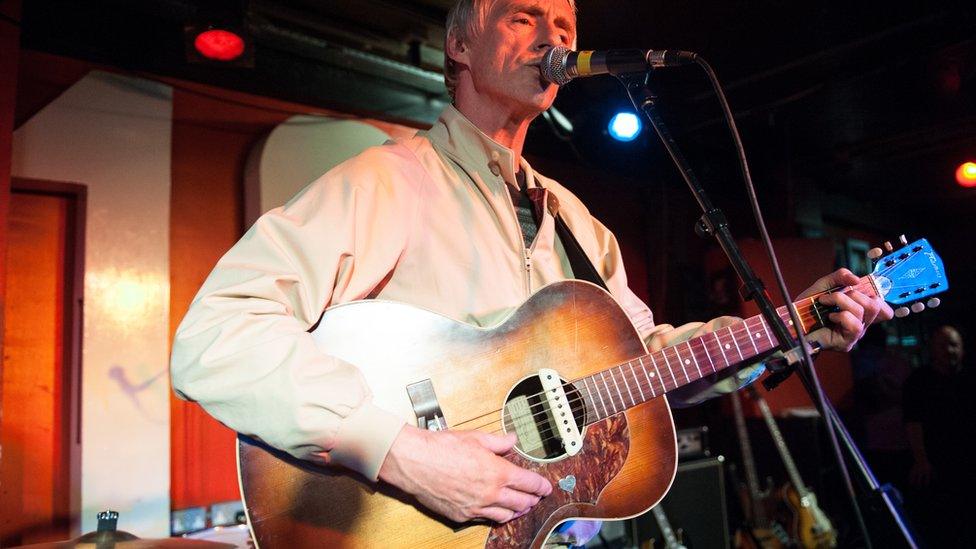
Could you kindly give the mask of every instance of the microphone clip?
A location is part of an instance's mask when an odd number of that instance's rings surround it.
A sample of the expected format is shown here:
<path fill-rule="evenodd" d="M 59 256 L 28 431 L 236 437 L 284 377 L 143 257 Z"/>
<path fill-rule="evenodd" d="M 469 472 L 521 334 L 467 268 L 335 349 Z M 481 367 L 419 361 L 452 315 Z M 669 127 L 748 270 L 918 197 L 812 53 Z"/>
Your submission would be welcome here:
<path fill-rule="evenodd" d="M 796 368 L 803 360 L 803 354 L 799 345 L 783 353 L 782 356 L 768 359 L 765 363 L 767 370 L 771 373 L 761 382 L 767 391 L 771 391 L 778 386 L 795 372 Z M 819 342 L 813 342 L 808 347 L 811 357 L 818 353 L 823 348 Z"/>

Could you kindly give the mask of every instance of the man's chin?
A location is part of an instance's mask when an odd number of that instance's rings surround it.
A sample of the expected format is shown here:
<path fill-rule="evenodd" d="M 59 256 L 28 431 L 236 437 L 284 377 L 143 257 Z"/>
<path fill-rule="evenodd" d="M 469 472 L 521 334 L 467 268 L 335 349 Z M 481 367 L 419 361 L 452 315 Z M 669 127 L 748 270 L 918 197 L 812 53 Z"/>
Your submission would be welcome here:
<path fill-rule="evenodd" d="M 559 88 L 554 85 L 550 85 L 550 86 L 534 94 L 529 102 L 540 113 L 550 108 L 554 102 Z"/>

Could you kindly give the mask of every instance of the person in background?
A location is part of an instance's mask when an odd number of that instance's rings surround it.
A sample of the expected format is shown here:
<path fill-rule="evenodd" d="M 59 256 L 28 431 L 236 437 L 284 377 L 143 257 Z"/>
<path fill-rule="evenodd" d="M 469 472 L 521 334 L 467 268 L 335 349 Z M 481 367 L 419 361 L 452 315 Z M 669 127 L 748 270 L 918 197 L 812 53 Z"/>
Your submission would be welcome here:
<path fill-rule="evenodd" d="M 966 449 L 976 438 L 976 375 L 965 363 L 964 343 L 960 331 L 952 326 L 944 325 L 936 328 L 929 339 L 929 365 L 913 372 L 905 383 L 903 396 L 904 424 L 913 459 L 909 477 L 911 488 L 908 495 L 908 504 L 919 522 L 920 533 L 932 547 L 972 547 L 973 533 L 962 525 L 976 508 L 973 502 L 976 495 L 976 473 L 973 469 L 974 458 Z"/>
<path fill-rule="evenodd" d="M 888 334 L 883 326 L 872 326 L 851 354 L 854 382 L 854 408 L 861 433 L 861 446 L 879 482 L 892 484 L 901 491 L 905 489 L 912 460 L 903 423 L 903 387 L 912 370 L 909 360 L 887 345 Z"/>

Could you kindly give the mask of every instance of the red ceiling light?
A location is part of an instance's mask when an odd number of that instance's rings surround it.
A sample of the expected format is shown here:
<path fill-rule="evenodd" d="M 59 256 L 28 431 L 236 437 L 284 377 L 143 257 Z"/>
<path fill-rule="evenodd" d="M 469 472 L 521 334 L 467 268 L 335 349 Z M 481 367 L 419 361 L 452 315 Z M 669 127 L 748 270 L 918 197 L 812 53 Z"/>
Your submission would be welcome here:
<path fill-rule="evenodd" d="M 976 162 L 966 162 L 961 164 L 956 171 L 956 179 L 959 185 L 966 187 L 976 187 Z"/>
<path fill-rule="evenodd" d="M 245 42 L 240 36 L 230 31 L 217 29 L 212 29 L 199 33 L 194 40 L 194 47 L 205 58 L 218 61 L 231 61 L 236 59 L 243 54 L 245 47 Z"/>

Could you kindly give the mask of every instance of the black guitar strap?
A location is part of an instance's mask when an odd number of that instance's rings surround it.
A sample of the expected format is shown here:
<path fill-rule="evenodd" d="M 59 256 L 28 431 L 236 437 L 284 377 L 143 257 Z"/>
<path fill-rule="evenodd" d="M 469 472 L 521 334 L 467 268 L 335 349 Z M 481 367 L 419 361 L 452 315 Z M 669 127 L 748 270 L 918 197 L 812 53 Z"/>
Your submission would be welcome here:
<path fill-rule="evenodd" d="M 578 279 L 587 281 L 597 285 L 605 290 L 609 291 L 604 281 L 595 268 L 563 219 L 561 215 L 555 215 L 555 222 L 556 231 L 565 250 L 575 277 Z"/>

